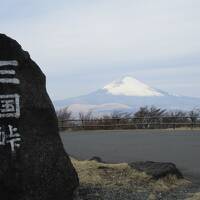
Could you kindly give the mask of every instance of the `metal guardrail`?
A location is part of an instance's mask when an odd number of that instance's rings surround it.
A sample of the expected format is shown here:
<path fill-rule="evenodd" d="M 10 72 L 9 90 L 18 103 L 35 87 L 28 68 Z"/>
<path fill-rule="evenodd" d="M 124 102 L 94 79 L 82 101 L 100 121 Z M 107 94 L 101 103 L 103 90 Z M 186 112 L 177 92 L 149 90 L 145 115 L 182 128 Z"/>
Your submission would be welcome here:
<path fill-rule="evenodd" d="M 195 128 L 200 128 L 200 117 L 194 117 L 190 116 L 182 117 L 172 117 L 166 116 L 160 117 L 154 116 L 156 117 L 143 117 L 115 118 L 85 119 L 65 119 L 59 120 L 59 126 L 60 130 L 71 129 L 93 129 L 91 130 L 100 129 L 166 129 L 170 128 L 174 129 L 179 128 L 184 128 L 182 127 L 194 129 Z"/>

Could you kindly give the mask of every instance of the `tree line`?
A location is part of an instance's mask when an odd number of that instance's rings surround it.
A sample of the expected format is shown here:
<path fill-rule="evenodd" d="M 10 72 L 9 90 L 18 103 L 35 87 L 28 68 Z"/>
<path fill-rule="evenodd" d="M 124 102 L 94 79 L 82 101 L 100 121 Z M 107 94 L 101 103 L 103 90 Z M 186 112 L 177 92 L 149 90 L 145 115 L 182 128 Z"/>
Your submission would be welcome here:
<path fill-rule="evenodd" d="M 124 112 L 114 111 L 112 113 L 101 116 L 92 115 L 94 114 L 91 111 L 86 113 L 80 112 L 78 117 L 74 118 L 72 112 L 70 112 L 68 108 L 61 109 L 57 111 L 57 115 L 60 127 L 63 128 L 91 129 L 114 129 L 118 128 L 123 129 L 139 129 L 170 128 L 174 128 L 189 127 L 191 128 L 200 127 L 200 109 L 196 108 L 190 111 L 174 110 L 168 110 L 160 108 L 153 106 L 146 106 L 140 108 L 137 112 L 131 113 Z"/>

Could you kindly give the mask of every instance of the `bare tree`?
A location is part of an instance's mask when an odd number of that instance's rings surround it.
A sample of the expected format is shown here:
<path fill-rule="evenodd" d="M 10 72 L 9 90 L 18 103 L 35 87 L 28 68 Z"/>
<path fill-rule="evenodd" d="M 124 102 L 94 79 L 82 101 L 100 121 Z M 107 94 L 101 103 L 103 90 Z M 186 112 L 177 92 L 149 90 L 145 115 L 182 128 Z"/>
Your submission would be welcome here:
<path fill-rule="evenodd" d="M 82 124 L 82 128 L 83 127 L 87 126 L 85 125 L 89 126 L 87 125 L 92 125 L 92 120 L 93 118 L 92 111 L 90 111 L 86 113 L 80 112 L 79 115 L 79 120 L 80 120 Z"/>
<path fill-rule="evenodd" d="M 110 118 L 111 118 L 113 127 L 111 128 L 121 128 L 123 125 L 123 128 L 128 128 L 129 121 L 130 123 L 131 121 L 130 119 L 132 114 L 127 112 L 113 111 L 115 112 L 111 113 Z"/>
<path fill-rule="evenodd" d="M 56 112 L 57 114 L 58 119 L 61 120 L 67 120 L 71 119 L 72 115 L 72 113 L 73 112 L 69 111 L 68 107 L 61 109 Z"/>
<path fill-rule="evenodd" d="M 72 119 L 72 113 L 73 112 L 69 111 L 68 107 L 65 108 L 61 109 L 56 112 L 57 114 L 58 121 L 59 123 L 59 127 L 63 128 L 68 127 L 71 123 L 68 121 Z"/>
<path fill-rule="evenodd" d="M 192 123 L 192 128 L 194 126 L 200 116 L 200 109 L 195 108 L 188 113 L 191 121 Z"/>
<path fill-rule="evenodd" d="M 136 128 L 155 128 L 155 125 L 160 125 L 158 124 L 162 123 L 162 117 L 165 115 L 166 111 L 165 109 L 158 108 L 154 106 L 149 107 L 147 106 L 143 107 L 141 107 L 134 115 L 133 122 L 137 123 L 136 124 Z"/>

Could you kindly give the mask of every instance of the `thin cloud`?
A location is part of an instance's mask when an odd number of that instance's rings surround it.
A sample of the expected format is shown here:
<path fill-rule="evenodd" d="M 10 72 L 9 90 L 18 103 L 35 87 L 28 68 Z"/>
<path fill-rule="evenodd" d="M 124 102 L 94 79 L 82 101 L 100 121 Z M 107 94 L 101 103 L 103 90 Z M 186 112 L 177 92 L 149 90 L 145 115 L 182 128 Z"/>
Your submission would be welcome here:
<path fill-rule="evenodd" d="M 153 71 L 162 68 L 169 68 L 173 67 L 177 73 L 186 68 L 191 68 L 196 73 L 200 73 L 192 64 L 182 69 L 183 63 L 195 62 L 195 66 L 199 66 L 200 62 L 198 58 L 200 51 L 200 42 L 199 38 L 200 32 L 200 14 L 199 12 L 200 2 L 196 0 L 176 0 L 162 1 L 158 0 L 150 1 L 144 0 L 140 1 L 136 0 L 120 0 L 84 1 L 76 0 L 72 2 L 68 1 L 60 1 L 59 3 L 54 1 L 43 1 L 18 1 L 13 0 L 3 4 L 4 12 L 0 16 L 4 16 L 0 21 L 3 32 L 17 39 L 22 45 L 40 65 L 47 75 L 49 84 L 48 85 L 49 90 L 53 98 L 62 98 L 89 91 L 93 89 L 88 82 L 81 83 L 75 75 L 84 76 L 87 74 L 87 80 L 91 80 L 93 77 L 100 78 L 97 72 L 101 71 L 105 78 L 105 82 L 109 78 L 118 76 L 136 71 L 139 78 L 142 77 L 143 71 L 138 72 L 139 68 L 149 70 L 149 77 L 144 78 L 150 80 L 154 76 Z M 69 88 L 68 81 L 74 85 L 76 93 L 63 94 L 63 88 Z M 191 73 L 188 77 L 189 85 L 193 82 Z M 101 77 L 97 82 L 97 86 L 103 84 Z M 158 81 L 162 82 L 165 77 L 159 76 Z M 174 93 L 181 89 L 174 86 Z M 10 9 L 11 15 L 5 15 L 5 14 Z M 60 73 L 65 75 L 60 81 Z M 184 78 L 183 74 L 179 79 Z"/>

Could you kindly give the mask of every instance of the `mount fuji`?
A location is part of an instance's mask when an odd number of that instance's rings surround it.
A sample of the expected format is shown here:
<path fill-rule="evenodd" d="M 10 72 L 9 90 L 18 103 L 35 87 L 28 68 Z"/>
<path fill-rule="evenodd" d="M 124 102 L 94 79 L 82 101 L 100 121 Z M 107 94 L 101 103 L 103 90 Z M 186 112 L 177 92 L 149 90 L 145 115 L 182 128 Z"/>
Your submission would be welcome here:
<path fill-rule="evenodd" d="M 183 96 L 173 95 L 158 89 L 153 88 L 131 77 L 125 77 L 118 81 L 114 81 L 102 88 L 94 92 L 82 96 L 55 101 L 54 102 L 56 109 L 67 107 L 71 111 L 76 114 L 80 112 L 86 112 L 91 111 L 95 114 L 105 114 L 110 113 L 114 111 L 134 112 L 143 106 L 154 106 L 170 110 L 191 110 L 197 107 L 200 107 L 200 98 L 198 98 Z"/>

